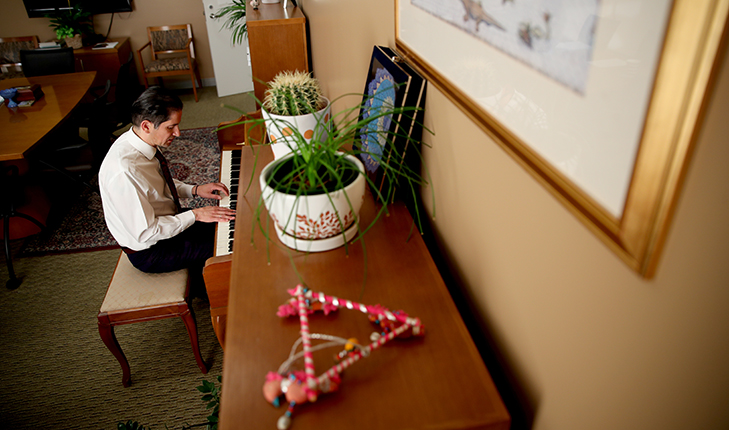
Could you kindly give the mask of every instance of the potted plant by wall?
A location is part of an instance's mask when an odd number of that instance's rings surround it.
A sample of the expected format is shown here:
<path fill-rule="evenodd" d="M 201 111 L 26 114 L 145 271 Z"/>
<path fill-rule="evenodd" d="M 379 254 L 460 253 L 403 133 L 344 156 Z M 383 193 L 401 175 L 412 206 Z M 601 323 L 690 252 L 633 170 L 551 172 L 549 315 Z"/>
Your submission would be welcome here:
<path fill-rule="evenodd" d="M 384 100 L 372 104 L 370 95 L 350 94 L 337 99 L 353 96 L 362 102 L 354 107 L 345 109 L 325 119 L 321 115 L 317 124 L 329 132 L 314 134 L 310 139 L 296 127 L 291 129 L 287 141 L 290 153 L 276 159 L 263 168 L 258 180 L 262 193 L 256 216 L 262 233 L 270 239 L 265 218 L 260 216 L 262 209 L 266 208 L 272 220 L 276 235 L 285 246 L 301 251 L 316 252 L 334 249 L 360 237 L 385 213 L 397 187 L 404 187 L 415 196 L 418 187 L 427 183 L 423 176 L 405 163 L 406 158 L 397 152 L 406 147 L 420 155 L 420 142 L 413 141 L 409 134 L 390 131 L 397 128 L 381 128 L 378 124 L 396 122 L 405 117 L 413 120 L 419 108 L 408 106 L 396 107 Z M 367 182 L 375 199 L 381 203 L 377 214 L 368 226 L 360 223 L 359 213 L 364 197 Z M 375 186 L 365 170 L 360 159 L 377 159 L 387 181 L 385 186 Z M 265 119 L 252 118 L 239 122 L 254 127 L 263 125 Z M 362 143 L 373 135 L 381 145 L 378 150 Z M 407 145 L 395 145 L 395 138 L 409 140 Z"/>
<path fill-rule="evenodd" d="M 275 76 L 273 80 L 269 82 L 262 104 L 262 112 L 269 140 L 276 158 L 280 158 L 290 152 L 292 148 L 298 145 L 294 131 L 307 142 L 325 140 L 331 112 L 329 100 L 323 96 L 319 81 L 308 73 L 297 71 L 283 71 Z"/>
<path fill-rule="evenodd" d="M 232 30 L 232 35 L 231 37 L 233 45 L 239 45 L 243 43 L 244 38 L 247 38 L 246 7 L 246 0 L 232 0 L 232 3 L 223 7 L 216 13 L 216 18 L 226 18 L 223 27 Z"/>
<path fill-rule="evenodd" d="M 75 49 L 79 49 L 83 47 L 82 35 L 93 33 L 93 27 L 91 15 L 89 12 L 83 10 L 79 3 L 74 4 L 71 8 L 69 0 L 69 9 L 57 10 L 54 14 L 46 15 L 50 20 L 51 24 L 49 26 L 53 28 L 59 41 L 65 41 L 66 45 Z"/>

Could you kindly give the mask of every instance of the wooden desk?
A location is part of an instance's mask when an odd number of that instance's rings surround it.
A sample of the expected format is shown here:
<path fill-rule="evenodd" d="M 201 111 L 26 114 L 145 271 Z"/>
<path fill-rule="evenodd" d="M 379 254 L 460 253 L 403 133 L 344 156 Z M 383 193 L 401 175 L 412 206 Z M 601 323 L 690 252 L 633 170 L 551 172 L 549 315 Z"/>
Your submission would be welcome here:
<path fill-rule="evenodd" d="M 0 129 L 3 133 L 0 137 L 0 161 L 24 158 L 26 153 L 61 122 L 65 119 L 88 91 L 97 72 L 83 72 L 78 73 L 9 79 L 0 81 L 0 89 L 35 84 L 40 84 L 45 96 L 30 107 L 9 109 L 6 105 L 0 108 Z"/>
<path fill-rule="evenodd" d="M 380 304 L 392 310 L 401 310 L 421 319 L 427 332 L 423 338 L 393 341 L 345 371 L 339 391 L 321 396 L 317 402 L 299 405 L 294 413 L 291 430 L 318 429 L 406 429 L 427 428 L 450 429 L 509 429 L 510 417 L 420 236 L 416 233 L 408 240 L 412 219 L 403 205 L 394 205 L 389 216 L 380 220 L 365 236 L 367 268 L 365 273 L 363 248 L 357 244 L 349 246 L 348 256 L 344 248 L 323 253 L 301 254 L 282 247 L 275 238 L 268 246 L 260 231 L 251 232 L 260 191 L 256 181 L 246 195 L 238 200 L 223 369 L 221 429 L 275 429 L 277 420 L 287 409 L 272 407 L 261 394 L 267 372 L 276 371 L 299 336 L 299 318 L 282 319 L 276 316 L 277 307 L 291 298 L 286 290 L 294 287 L 300 282 L 292 266 L 292 260 L 309 288 L 334 296 L 367 304 Z M 340 310 L 328 316 L 316 314 L 309 318 L 310 331 L 358 339 L 365 344 L 374 328 L 360 312 Z M 247 184 L 253 167 L 253 150 L 262 154 L 255 167 L 259 171 L 273 158 L 269 147 L 244 147 L 240 184 Z M 331 367 L 336 350 L 329 349 L 316 354 L 317 374 Z M 368 195 L 361 213 L 365 223 L 374 216 L 376 206 Z M 265 210 L 261 217 L 270 220 Z M 275 234 L 269 221 L 271 235 Z"/>

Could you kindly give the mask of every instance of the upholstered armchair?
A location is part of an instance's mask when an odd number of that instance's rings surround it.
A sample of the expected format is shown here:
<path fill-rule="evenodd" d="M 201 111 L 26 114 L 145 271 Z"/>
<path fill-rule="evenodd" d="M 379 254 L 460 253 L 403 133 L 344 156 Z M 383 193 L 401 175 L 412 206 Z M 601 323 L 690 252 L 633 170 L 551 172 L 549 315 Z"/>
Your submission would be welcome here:
<path fill-rule="evenodd" d="M 37 36 L 24 36 L 22 37 L 14 37 L 0 38 L 0 79 L 5 79 L 19 77 L 23 76 L 21 65 L 20 50 L 28 50 L 37 49 L 39 45 Z"/>
<path fill-rule="evenodd" d="M 198 86 L 202 87 L 202 83 L 195 58 L 192 28 L 190 24 L 168 26 L 148 27 L 148 34 L 149 42 L 137 51 L 139 60 L 142 67 L 145 87 L 148 87 L 148 78 L 159 78 L 178 75 L 189 75 L 196 102 L 198 98 L 196 87 L 196 78 Z M 149 46 L 151 51 L 151 61 L 144 61 L 142 53 Z"/>

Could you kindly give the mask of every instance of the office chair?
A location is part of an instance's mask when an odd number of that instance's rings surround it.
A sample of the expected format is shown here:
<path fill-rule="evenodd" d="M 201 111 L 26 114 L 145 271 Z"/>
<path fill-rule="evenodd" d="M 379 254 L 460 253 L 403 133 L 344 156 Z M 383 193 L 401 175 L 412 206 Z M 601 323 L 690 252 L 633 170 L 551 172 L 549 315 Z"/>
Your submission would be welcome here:
<path fill-rule="evenodd" d="M 112 82 L 108 79 L 102 93 L 96 96 L 86 110 L 88 116 L 84 118 L 74 118 L 74 128 L 72 128 L 72 136 L 59 135 L 58 141 L 65 142 L 71 142 L 42 153 L 37 160 L 46 167 L 45 171 L 54 171 L 71 180 L 84 186 L 93 192 L 98 193 L 98 187 L 91 184 L 90 179 L 97 173 L 101 163 L 112 143 L 111 125 L 108 120 L 108 96 Z M 88 141 L 79 138 L 77 125 L 88 129 Z"/>
<path fill-rule="evenodd" d="M 55 48 L 52 49 L 20 50 L 20 56 L 23 72 L 26 77 L 73 73 L 75 70 L 75 64 L 73 48 Z"/>
<path fill-rule="evenodd" d="M 135 65 L 132 51 L 125 62 L 119 69 L 116 82 L 113 93 L 112 102 L 110 102 L 110 119 L 114 126 L 114 131 L 121 127 L 125 126 L 131 122 L 131 107 L 133 103 L 143 91 L 137 79 Z"/>
<path fill-rule="evenodd" d="M 22 279 L 16 276 L 13 265 L 11 252 L 10 241 L 27 237 L 38 233 L 44 230 L 50 208 L 50 203 L 42 188 L 36 185 L 29 184 L 27 180 L 20 174 L 21 169 L 27 170 L 26 163 L 2 162 L 0 166 L 0 225 L 4 247 L 4 252 L 9 278 L 6 283 L 6 287 L 10 290 L 14 290 L 20 286 Z"/>

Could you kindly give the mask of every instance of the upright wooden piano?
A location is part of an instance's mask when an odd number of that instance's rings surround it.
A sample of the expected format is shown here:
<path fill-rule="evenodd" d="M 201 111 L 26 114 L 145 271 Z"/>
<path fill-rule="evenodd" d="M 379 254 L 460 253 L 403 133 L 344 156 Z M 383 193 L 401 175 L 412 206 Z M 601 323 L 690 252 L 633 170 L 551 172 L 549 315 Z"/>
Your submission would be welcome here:
<path fill-rule="evenodd" d="M 262 389 L 267 372 L 277 370 L 300 335 L 299 318 L 279 318 L 276 310 L 291 297 L 286 291 L 300 284 L 332 296 L 404 311 L 423 322 L 425 337 L 393 341 L 344 371 L 340 390 L 321 396 L 316 402 L 298 405 L 293 414 L 292 430 L 319 429 L 509 429 L 510 417 L 427 249 L 404 205 L 397 204 L 364 236 L 364 242 L 321 253 L 300 253 L 286 248 L 276 239 L 266 211 L 260 215 L 265 229 L 270 229 L 270 242 L 256 225 L 260 189 L 257 183 L 259 171 L 274 158 L 268 146 L 238 144 L 261 140 L 260 131 L 238 126 L 219 131 L 218 138 L 224 150 L 221 180 L 237 190 L 232 200 L 220 202 L 237 208 L 234 225 L 219 224 L 217 241 L 220 249 L 219 254 L 209 260 L 204 271 L 214 329 L 224 349 L 223 377 L 220 422 L 220 429 L 274 429 L 287 407 L 276 408 L 263 398 Z M 374 328 L 360 312 L 340 310 L 326 316 L 315 314 L 309 318 L 310 331 L 348 338 L 354 337 L 366 344 Z M 261 5 L 259 10 L 262 15 L 250 14 L 248 20 L 254 76 L 256 76 L 254 44 L 257 26 L 272 32 L 271 22 L 260 21 L 268 11 Z M 334 350 L 322 350 L 315 354 L 316 371 L 320 373 L 333 365 Z M 361 213 L 362 220 L 366 225 L 379 208 L 368 192 Z M 252 177 L 254 182 L 244 194 Z"/>
<path fill-rule="evenodd" d="M 252 74 L 254 78 L 254 95 L 259 102 L 264 98 L 265 83 L 271 81 L 276 74 L 284 70 L 310 71 L 309 51 L 306 30 L 306 18 L 300 9 L 295 7 L 289 2 L 287 9 L 283 9 L 280 4 L 260 4 L 257 9 L 249 8 L 247 15 L 248 36 L 251 59 Z M 221 344 L 224 344 L 227 300 L 231 263 L 233 222 L 227 225 L 221 225 L 217 232 L 215 257 L 210 260 L 205 270 L 205 276 L 211 308 L 211 316 L 215 330 Z M 249 132 L 244 126 L 230 126 L 251 117 L 260 117 L 260 110 L 243 116 L 236 120 L 219 124 L 218 138 L 223 154 L 221 165 L 221 180 L 230 188 L 236 186 L 237 176 L 237 156 L 244 141 L 262 141 L 262 130 L 249 131 L 253 138 L 245 136 Z M 235 204 L 235 194 L 232 199 L 224 199 L 219 205 L 229 207 Z"/>
<path fill-rule="evenodd" d="M 380 304 L 392 310 L 401 310 L 421 319 L 426 331 L 425 337 L 393 341 L 345 371 L 339 391 L 321 396 L 317 402 L 297 406 L 292 424 L 294 429 L 347 428 L 371 428 L 508 429 L 510 417 L 426 247 L 405 207 L 398 203 L 364 237 L 365 248 L 360 242 L 328 252 L 307 254 L 286 249 L 273 235 L 269 242 L 255 223 L 260 189 L 255 181 L 246 194 L 238 194 L 234 233 L 233 252 L 229 256 L 229 291 L 209 292 L 211 306 L 217 315 L 227 314 L 223 371 L 221 429 L 273 429 L 286 407 L 276 408 L 263 399 L 262 388 L 267 372 L 276 371 L 287 356 L 300 331 L 298 318 L 279 318 L 276 310 L 291 297 L 286 291 L 301 283 L 316 291 L 367 304 Z M 369 334 L 376 329 L 359 312 L 340 310 L 326 316 L 315 314 L 309 320 L 311 331 L 348 338 L 353 337 L 368 343 Z M 269 146 L 242 147 L 238 190 L 243 189 L 273 157 Z M 319 374 L 332 365 L 334 350 L 315 354 Z M 378 206 L 368 193 L 361 215 L 365 223 L 374 216 Z M 273 228 L 265 211 L 262 215 L 264 229 Z M 219 279 L 227 276 L 219 265 L 214 271 Z M 206 285 L 210 280 L 211 263 L 205 270 Z"/>

